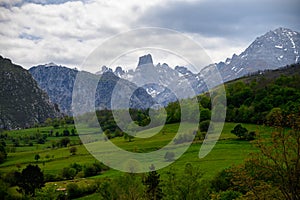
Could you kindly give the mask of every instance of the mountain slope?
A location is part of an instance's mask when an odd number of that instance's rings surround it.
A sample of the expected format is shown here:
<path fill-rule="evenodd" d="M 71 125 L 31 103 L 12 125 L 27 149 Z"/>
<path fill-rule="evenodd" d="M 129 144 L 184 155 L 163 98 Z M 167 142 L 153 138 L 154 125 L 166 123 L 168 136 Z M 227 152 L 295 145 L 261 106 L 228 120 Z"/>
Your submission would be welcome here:
<path fill-rule="evenodd" d="M 72 114 L 71 108 L 72 102 L 72 94 L 75 81 L 76 77 L 79 72 L 78 70 L 52 64 L 48 64 L 46 65 L 41 65 L 30 68 L 29 71 L 40 86 L 43 90 L 47 92 L 52 102 L 57 103 L 62 111 L 63 112 L 70 115 Z M 134 84 L 126 80 L 124 80 L 116 76 L 110 71 L 105 71 L 101 76 L 99 75 L 92 74 L 88 72 L 81 72 L 86 74 L 88 78 L 99 80 L 97 89 L 95 95 L 95 105 L 97 109 L 111 109 L 111 96 L 115 86 L 119 80 L 124 86 L 128 86 L 131 90 L 135 91 L 133 95 L 129 106 L 133 108 L 146 108 L 151 107 L 154 102 L 150 95 L 143 89 L 138 87 Z M 124 95 L 124 91 L 118 91 L 120 99 L 123 93 Z M 89 91 L 83 91 L 83 96 L 85 95 L 84 93 Z"/>
<path fill-rule="evenodd" d="M 296 63 L 300 61 L 300 33 L 284 28 L 278 28 L 259 37 L 247 48 L 239 55 L 234 54 L 232 58 L 228 58 L 225 62 L 214 63 L 204 68 L 196 75 L 183 66 L 176 66 L 174 70 L 166 64 L 167 63 L 154 65 L 153 60 L 150 54 L 139 57 L 139 63 L 135 70 L 124 71 L 119 65 L 115 71 L 107 67 L 103 67 L 99 74 L 107 71 L 112 72 L 117 76 L 123 78 L 143 87 L 157 102 L 163 105 L 166 105 L 170 102 L 176 101 L 179 98 L 186 98 L 190 95 L 183 93 L 182 97 L 176 97 L 172 91 L 173 91 L 179 88 L 183 91 L 185 90 L 183 83 L 187 80 L 197 95 L 208 90 L 203 78 L 204 76 L 209 80 L 215 79 L 210 77 L 215 74 L 214 68 L 217 67 L 224 82 L 229 81 L 260 70 L 271 69 L 275 69 L 290 64 Z"/>
<path fill-rule="evenodd" d="M 8 59 L 4 58 L 0 56 L 0 85 L 1 83 L 0 92 L 0 128 L 6 129 L 21 128 L 33 126 L 36 123 L 40 123 L 44 122 L 47 118 L 51 118 L 60 116 L 58 109 L 50 102 L 49 98 L 46 93 L 39 88 L 36 82 L 32 77 L 28 71 L 24 69 L 20 66 L 14 64 Z"/>
<path fill-rule="evenodd" d="M 260 70 L 271 69 L 275 69 L 286 65 L 295 63 L 300 62 L 300 33 L 286 28 L 278 28 L 263 35 L 255 39 L 247 49 L 239 55 L 234 54 L 231 59 L 228 58 L 225 62 L 221 62 L 217 63 L 217 67 L 222 75 L 224 81 L 232 80 L 247 74 Z"/>

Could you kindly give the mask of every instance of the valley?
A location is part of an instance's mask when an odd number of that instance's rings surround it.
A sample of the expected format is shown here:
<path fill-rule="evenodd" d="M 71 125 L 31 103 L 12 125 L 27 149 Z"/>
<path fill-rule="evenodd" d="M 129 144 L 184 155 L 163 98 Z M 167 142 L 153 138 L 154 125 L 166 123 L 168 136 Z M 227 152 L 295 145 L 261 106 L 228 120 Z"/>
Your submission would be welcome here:
<path fill-rule="evenodd" d="M 136 69 L 128 71 L 119 66 L 114 70 L 105 66 L 96 73 L 73 69 L 52 63 L 34 66 L 27 71 L 7 58 L 0 56 L 1 99 L 0 106 L 0 199 L 130 199 L 213 199 L 217 200 L 234 199 L 299 199 L 300 189 L 300 133 L 300 94 L 299 33 L 286 28 L 278 28 L 257 38 L 239 55 L 233 55 L 230 59 L 204 67 L 198 72 L 191 72 L 187 66 L 177 66 L 173 68 L 167 64 L 154 64 L 151 53 L 139 57 Z M 78 75 L 85 77 L 87 89 L 92 89 L 92 83 L 96 83 L 94 93 L 79 86 L 77 96 L 73 93 Z M 208 86 L 205 81 L 213 76 L 217 68 L 225 84 Z M 156 158 L 146 157 L 150 154 L 166 147 L 166 152 L 158 154 L 163 159 L 160 164 L 155 165 Z M 140 156 L 141 160 L 130 159 L 124 152 L 130 152 Z M 210 150 L 205 157 L 199 158 L 202 147 Z M 194 96 L 187 92 L 187 85 L 191 86 Z M 182 96 L 175 96 L 175 89 L 181 91 Z M 114 168 L 116 163 L 122 165 L 122 170 Z M 95 112 L 83 109 L 91 105 Z M 95 101 L 91 102 L 83 97 L 92 97 Z M 188 149 L 181 155 L 177 150 Z M 76 107 L 82 108 L 83 112 L 76 112 Z M 74 101 L 73 97 L 81 97 L 80 101 Z M 134 91 L 127 100 L 128 91 Z M 213 145 L 211 152 L 208 145 Z M 220 92 L 223 87 L 226 93 Z M 118 84 L 122 86 L 116 90 Z"/>

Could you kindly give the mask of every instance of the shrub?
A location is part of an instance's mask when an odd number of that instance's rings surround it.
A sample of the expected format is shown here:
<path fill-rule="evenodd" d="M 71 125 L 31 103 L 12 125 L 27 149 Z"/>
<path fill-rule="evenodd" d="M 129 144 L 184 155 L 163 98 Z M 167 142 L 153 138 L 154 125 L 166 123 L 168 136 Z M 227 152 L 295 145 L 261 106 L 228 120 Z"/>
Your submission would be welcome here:
<path fill-rule="evenodd" d="M 69 199 L 73 199 L 79 197 L 81 195 L 81 191 L 77 184 L 73 183 L 71 183 L 67 185 L 67 192 Z"/>
<path fill-rule="evenodd" d="M 169 161 L 174 161 L 175 157 L 175 153 L 173 152 L 166 152 L 165 156 L 164 157 L 166 161 L 171 162 Z"/>
<path fill-rule="evenodd" d="M 207 120 L 200 122 L 199 127 L 200 131 L 203 132 L 207 132 L 210 124 L 210 120 Z"/>
<path fill-rule="evenodd" d="M 75 147 L 71 147 L 70 150 L 71 155 L 75 155 L 77 151 L 77 148 Z"/>

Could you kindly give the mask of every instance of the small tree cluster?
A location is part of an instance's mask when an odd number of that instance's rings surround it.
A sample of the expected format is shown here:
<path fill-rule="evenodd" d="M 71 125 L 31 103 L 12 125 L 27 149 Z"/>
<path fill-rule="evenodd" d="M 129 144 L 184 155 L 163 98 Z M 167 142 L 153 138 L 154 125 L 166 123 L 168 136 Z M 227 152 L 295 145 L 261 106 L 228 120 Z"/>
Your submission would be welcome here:
<path fill-rule="evenodd" d="M 231 132 L 232 133 L 236 135 L 238 137 L 240 138 L 238 139 L 249 140 L 253 140 L 255 137 L 255 132 L 251 131 L 252 132 L 248 132 L 248 130 L 240 124 L 238 124 L 238 126 L 237 124 Z"/>

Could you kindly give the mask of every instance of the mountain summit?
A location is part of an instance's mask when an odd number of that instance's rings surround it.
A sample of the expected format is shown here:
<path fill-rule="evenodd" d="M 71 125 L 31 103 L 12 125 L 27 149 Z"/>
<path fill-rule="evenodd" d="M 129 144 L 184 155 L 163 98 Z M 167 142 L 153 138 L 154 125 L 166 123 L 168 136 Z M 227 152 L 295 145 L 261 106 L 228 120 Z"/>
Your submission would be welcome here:
<path fill-rule="evenodd" d="M 152 64 L 153 66 L 153 62 L 151 54 L 147 54 L 147 55 L 142 56 L 139 58 L 138 67 L 143 65 Z"/>
<path fill-rule="evenodd" d="M 273 69 L 290 64 L 296 63 L 300 61 L 300 33 L 286 28 L 277 28 L 276 30 L 270 31 L 263 35 L 255 39 L 246 50 L 239 55 L 233 55 L 232 58 L 228 58 L 225 62 L 221 62 L 217 64 L 217 66 L 224 80 L 225 81 L 232 80 L 247 74 L 258 71 L 258 70 Z"/>
<path fill-rule="evenodd" d="M 119 78 L 128 80 L 136 87 L 140 87 L 150 95 L 158 103 L 162 105 L 166 105 L 171 102 L 181 98 L 191 97 L 206 91 L 208 89 L 204 80 L 204 76 L 208 80 L 212 80 L 212 74 L 215 74 L 215 66 L 219 70 L 224 82 L 229 81 L 260 70 L 261 71 L 268 69 L 276 69 L 283 66 L 296 63 L 300 61 L 300 33 L 286 28 L 279 28 L 268 32 L 261 36 L 256 38 L 240 55 L 233 54 L 232 58 L 228 58 L 223 62 L 215 63 L 203 68 L 198 74 L 194 74 L 184 66 L 178 66 L 174 69 L 165 64 L 166 63 L 154 65 L 151 54 L 141 56 L 138 60 L 138 64 L 135 70 L 124 70 L 119 65 L 114 72 L 111 68 L 103 66 L 100 72 L 97 72 L 98 75 L 108 74 L 113 74 Z M 70 111 L 71 92 L 73 91 L 69 88 L 65 88 L 65 85 L 72 87 L 75 71 L 71 72 L 65 72 L 63 68 L 57 70 L 54 66 L 50 67 L 43 67 L 31 68 L 30 72 L 40 85 L 40 87 L 44 89 L 49 93 L 50 99 L 60 105 L 61 110 L 66 111 Z M 195 91 L 189 94 L 185 92 L 188 85 Z M 104 94 L 109 94 L 113 87 L 112 86 L 103 90 Z M 108 103 L 110 101 L 100 102 L 105 107 L 109 108 Z M 143 94 L 142 97 L 151 99 L 147 95 Z M 131 85 L 127 82 L 124 83 Z M 104 63 L 98 63 L 103 65 Z M 107 95 L 103 95 L 108 98 Z"/>

